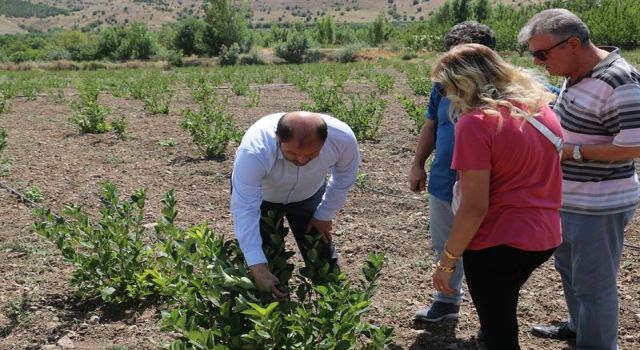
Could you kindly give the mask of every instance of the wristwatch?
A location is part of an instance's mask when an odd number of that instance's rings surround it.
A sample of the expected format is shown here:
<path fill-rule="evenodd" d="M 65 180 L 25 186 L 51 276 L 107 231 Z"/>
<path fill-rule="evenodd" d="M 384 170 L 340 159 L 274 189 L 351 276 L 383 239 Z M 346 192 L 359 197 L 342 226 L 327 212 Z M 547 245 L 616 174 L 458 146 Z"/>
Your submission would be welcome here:
<path fill-rule="evenodd" d="M 577 161 L 582 161 L 583 159 L 582 153 L 581 153 L 580 149 L 580 145 L 574 145 L 572 155 L 573 159 Z"/>

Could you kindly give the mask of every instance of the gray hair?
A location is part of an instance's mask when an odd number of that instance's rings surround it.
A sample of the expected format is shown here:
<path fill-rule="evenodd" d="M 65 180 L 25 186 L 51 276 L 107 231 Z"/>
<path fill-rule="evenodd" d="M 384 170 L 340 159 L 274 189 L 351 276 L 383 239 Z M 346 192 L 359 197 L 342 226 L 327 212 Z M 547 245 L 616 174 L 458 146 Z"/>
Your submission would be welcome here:
<path fill-rule="evenodd" d="M 529 40 L 534 36 L 540 34 L 546 34 L 559 39 L 574 37 L 578 38 L 583 44 L 590 40 L 590 31 L 586 24 L 577 16 L 568 10 L 560 8 L 555 8 L 542 11 L 533 16 L 525 25 L 521 30 L 518 36 L 518 42 L 522 45 L 526 45 Z"/>

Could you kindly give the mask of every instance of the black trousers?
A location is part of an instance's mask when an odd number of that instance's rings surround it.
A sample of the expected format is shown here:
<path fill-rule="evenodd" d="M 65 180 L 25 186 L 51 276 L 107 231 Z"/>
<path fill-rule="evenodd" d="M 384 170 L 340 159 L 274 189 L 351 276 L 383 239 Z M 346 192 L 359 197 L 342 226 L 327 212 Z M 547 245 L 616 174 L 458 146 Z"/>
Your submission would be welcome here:
<path fill-rule="evenodd" d="M 311 197 L 302 201 L 285 204 L 263 201 L 261 205 L 261 215 L 266 216 L 269 211 L 284 212 L 290 229 L 293 234 L 298 247 L 307 266 L 311 266 L 308 253 L 309 249 L 305 235 L 314 235 L 320 238 L 320 233 L 313 228 L 307 233 L 306 228 L 321 201 L 325 191 L 325 186 L 323 186 Z M 320 239 L 319 245 L 318 260 L 315 265 L 321 264 L 327 261 L 332 268 L 337 268 L 338 262 L 336 251 L 332 242 L 326 243 Z M 261 224 L 261 234 L 263 245 L 269 245 L 272 241 L 268 234 L 262 230 Z"/>
<path fill-rule="evenodd" d="M 527 280 L 535 269 L 550 258 L 556 248 L 544 251 L 526 251 L 503 245 L 480 250 L 466 250 L 463 255 L 463 261 L 466 281 L 480 320 L 481 328 L 486 338 L 487 350 L 519 350 L 517 312 L 517 307 L 520 288 Z"/>

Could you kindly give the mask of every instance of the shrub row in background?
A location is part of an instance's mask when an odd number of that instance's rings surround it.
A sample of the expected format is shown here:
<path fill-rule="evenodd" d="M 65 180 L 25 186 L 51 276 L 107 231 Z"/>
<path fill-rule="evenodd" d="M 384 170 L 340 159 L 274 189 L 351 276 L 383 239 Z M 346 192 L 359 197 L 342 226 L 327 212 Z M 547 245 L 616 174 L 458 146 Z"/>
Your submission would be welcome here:
<path fill-rule="evenodd" d="M 151 59 L 167 61 L 176 66 L 183 65 L 183 58 L 193 55 L 204 56 L 220 56 L 223 64 L 233 64 L 249 53 L 245 63 L 258 63 L 262 60 L 250 49 L 256 46 L 273 48 L 278 56 L 291 63 L 311 62 L 316 56 L 313 49 L 324 48 L 377 46 L 385 43 L 409 52 L 422 49 L 434 51 L 443 50 L 442 37 L 453 25 L 468 19 L 478 20 L 492 27 L 497 32 L 497 46 L 499 50 L 522 50 L 517 43 L 517 34 L 524 23 L 535 13 L 545 8 L 556 7 L 567 7 L 584 19 L 591 29 L 595 43 L 603 45 L 613 45 L 628 49 L 640 47 L 637 34 L 640 30 L 640 2 L 613 0 L 552 0 L 526 5 L 509 6 L 501 3 L 492 5 L 488 0 L 448 0 L 424 21 L 407 23 L 388 22 L 389 15 L 381 14 L 370 24 L 336 24 L 330 16 L 323 16 L 314 24 L 273 24 L 270 29 L 250 29 L 244 15 L 245 10 L 234 0 L 206 0 L 204 19 L 186 18 L 166 26 L 157 32 L 150 32 L 143 23 L 134 23 L 107 28 L 99 32 L 76 30 L 55 30 L 50 32 L 0 36 L 0 62 L 21 62 L 39 60 L 114 60 Z M 338 60 L 349 60 L 347 51 Z"/>

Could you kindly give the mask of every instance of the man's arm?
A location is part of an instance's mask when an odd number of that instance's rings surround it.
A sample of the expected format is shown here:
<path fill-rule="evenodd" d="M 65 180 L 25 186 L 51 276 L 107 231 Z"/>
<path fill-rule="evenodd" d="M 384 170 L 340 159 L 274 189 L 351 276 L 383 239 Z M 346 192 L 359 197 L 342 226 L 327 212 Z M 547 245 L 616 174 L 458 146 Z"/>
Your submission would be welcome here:
<path fill-rule="evenodd" d="M 580 145 L 579 150 L 584 160 L 608 161 L 619 161 L 632 160 L 640 157 L 640 127 L 638 127 L 640 120 L 640 85 L 636 84 L 628 84 L 617 87 L 606 100 L 606 105 L 602 114 L 602 118 L 608 120 L 610 124 L 619 126 L 619 130 L 615 135 L 611 143 L 589 144 Z M 573 152 L 576 145 L 568 145 L 563 151 L 563 160 L 568 159 L 573 159 Z"/>
<path fill-rule="evenodd" d="M 435 147 L 435 121 L 426 118 L 422 127 L 412 166 L 410 170 L 409 179 L 410 191 L 419 192 L 426 190 L 426 176 L 425 165 L 426 161 L 433 151 Z"/>
<path fill-rule="evenodd" d="M 278 289 L 278 279 L 268 269 L 266 264 L 267 260 L 262 248 L 262 240 L 260 234 L 260 219 L 261 215 L 260 208 L 262 201 L 262 180 L 266 174 L 266 168 L 259 158 L 244 150 L 238 150 L 232 173 L 232 184 L 231 207 L 235 234 L 257 288 L 261 290 L 271 291 L 275 299 L 283 299 L 287 295 Z"/>
<path fill-rule="evenodd" d="M 332 169 L 331 175 L 328 181 L 322 201 L 313 216 L 316 220 L 330 222 L 339 209 L 344 205 L 349 190 L 355 183 L 361 159 L 360 156 L 358 144 L 356 139 L 352 132 L 351 132 L 348 138 L 343 141 L 344 143 L 339 153 L 339 157 Z"/>
<path fill-rule="evenodd" d="M 581 144 L 579 149 L 583 159 L 586 160 L 611 161 L 618 161 L 631 160 L 636 158 L 640 158 L 640 146 L 634 147 L 624 147 L 616 145 L 612 143 L 606 143 L 602 144 Z M 576 145 L 570 144 L 565 144 L 562 156 L 562 160 L 573 159 L 573 152 Z"/>

